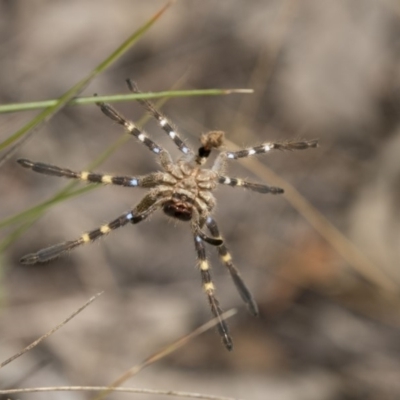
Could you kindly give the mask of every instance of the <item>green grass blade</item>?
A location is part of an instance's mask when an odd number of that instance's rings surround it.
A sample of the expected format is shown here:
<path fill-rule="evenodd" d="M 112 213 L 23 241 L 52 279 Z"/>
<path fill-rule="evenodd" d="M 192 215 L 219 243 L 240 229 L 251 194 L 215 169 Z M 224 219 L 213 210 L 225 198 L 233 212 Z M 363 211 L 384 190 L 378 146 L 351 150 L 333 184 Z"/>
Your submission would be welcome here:
<path fill-rule="evenodd" d="M 93 104 L 100 101 L 109 103 L 135 100 L 140 99 L 148 99 L 180 97 L 207 96 L 215 96 L 226 95 L 234 93 L 252 93 L 252 89 L 205 89 L 201 90 L 186 90 L 166 91 L 151 93 L 136 93 L 102 96 L 96 96 L 76 98 L 69 101 L 67 105 L 74 105 Z M 5 113 L 25 111 L 50 107 L 57 106 L 58 99 L 49 100 L 24 103 L 16 103 L 0 105 L 0 113 Z"/>

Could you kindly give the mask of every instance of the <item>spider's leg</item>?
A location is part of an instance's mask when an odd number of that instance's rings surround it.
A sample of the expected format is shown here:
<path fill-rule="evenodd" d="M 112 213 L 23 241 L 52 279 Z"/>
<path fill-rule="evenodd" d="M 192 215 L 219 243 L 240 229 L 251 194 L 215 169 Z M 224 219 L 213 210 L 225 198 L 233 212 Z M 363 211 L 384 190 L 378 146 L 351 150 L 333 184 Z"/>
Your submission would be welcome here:
<path fill-rule="evenodd" d="M 170 176 L 162 173 L 151 173 L 147 175 L 139 177 L 127 176 L 116 176 L 105 174 L 94 173 L 86 171 L 81 171 L 77 172 L 66 168 L 62 168 L 52 165 L 39 162 L 35 162 L 24 159 L 20 159 L 16 161 L 24 167 L 43 174 L 54 176 L 80 180 L 89 183 L 97 183 L 118 185 L 128 187 L 140 187 L 151 188 L 161 184 L 172 184 L 175 182 L 168 182 L 167 179 L 171 179 Z"/>
<path fill-rule="evenodd" d="M 173 141 L 180 151 L 187 155 L 189 154 L 193 154 L 193 152 L 184 142 L 180 137 L 176 129 L 172 125 L 170 121 L 161 113 L 160 113 L 150 101 L 143 99 L 138 99 L 138 102 L 142 104 L 146 109 L 158 122 L 160 126 L 167 134 Z M 135 82 L 128 78 L 126 81 L 129 89 L 134 93 L 141 93 L 138 88 Z"/>
<path fill-rule="evenodd" d="M 267 142 L 254 147 L 249 148 L 236 151 L 227 151 L 221 152 L 218 156 L 215 161 L 212 169 L 217 172 L 221 172 L 224 168 L 227 160 L 230 159 L 234 160 L 235 159 L 244 158 L 252 156 L 266 153 L 272 150 L 286 150 L 290 151 L 295 150 L 303 150 L 311 148 L 316 148 L 318 145 L 318 140 L 313 140 L 295 141 L 273 142 Z"/>
<path fill-rule="evenodd" d="M 162 152 L 165 152 L 165 150 L 148 137 L 147 134 L 140 130 L 134 123 L 134 122 L 127 119 L 114 108 L 110 104 L 102 102 L 98 102 L 97 104 L 105 115 L 114 121 L 121 125 L 132 135 L 136 138 L 142 143 L 150 150 L 154 153 L 158 155 Z"/>
<path fill-rule="evenodd" d="M 251 293 L 244 282 L 238 270 L 234 265 L 232 261 L 232 258 L 225 244 L 221 244 L 217 249 L 222 263 L 226 266 L 229 271 L 237 289 L 243 300 L 247 305 L 249 310 L 252 315 L 257 316 L 258 314 L 258 308 L 256 303 Z M 206 224 L 211 233 L 214 237 L 222 240 L 222 237 L 220 235 L 218 227 L 214 219 L 210 216 L 206 219 Z"/>
<path fill-rule="evenodd" d="M 218 180 L 220 184 L 228 185 L 232 187 L 242 187 L 260 193 L 282 194 L 284 191 L 282 188 L 270 186 L 262 184 L 247 181 L 239 178 L 235 178 L 224 176 L 219 176 Z"/>
<path fill-rule="evenodd" d="M 160 162 L 163 168 L 168 172 L 178 172 L 177 167 L 173 165 L 172 159 L 170 155 L 167 151 L 157 144 L 152 140 L 131 121 L 122 116 L 117 110 L 107 103 L 100 102 L 96 103 L 100 108 L 103 113 L 111 119 L 124 127 L 129 133 L 135 137 L 142 143 L 151 151 L 159 156 Z"/>
<path fill-rule="evenodd" d="M 23 264 L 33 264 L 48 261 L 62 255 L 67 252 L 81 245 L 88 244 L 118 228 L 122 227 L 128 223 L 136 224 L 142 221 L 155 211 L 158 206 L 157 200 L 152 195 L 148 194 L 142 200 L 133 210 L 120 216 L 111 222 L 91 231 L 82 234 L 78 239 L 59 243 L 49 247 L 39 250 L 38 252 L 29 254 L 21 258 L 20 262 Z"/>
<path fill-rule="evenodd" d="M 203 232 L 199 229 L 195 229 L 195 233 L 204 241 L 209 244 L 215 246 L 219 246 L 223 244 L 223 242 L 222 238 L 217 237 L 217 238 L 210 237 L 208 236 Z"/>
<path fill-rule="evenodd" d="M 199 266 L 202 280 L 203 288 L 208 298 L 212 313 L 218 320 L 218 325 L 217 325 L 220 336 L 221 335 L 223 342 L 225 346 L 228 350 L 232 350 L 233 345 L 226 322 L 224 320 L 221 316 L 223 312 L 220 307 L 217 299 L 214 294 L 215 290 L 214 284 L 213 284 L 210 272 L 210 267 L 206 257 L 205 247 L 203 241 L 200 236 L 194 234 L 194 241 L 198 259 L 199 259 Z"/>
<path fill-rule="evenodd" d="M 318 140 L 306 140 L 304 141 L 296 141 L 274 142 L 269 142 L 253 147 L 233 152 L 225 152 L 226 157 L 229 159 L 236 159 L 243 158 L 255 155 L 262 154 L 266 153 L 272 150 L 290 150 L 288 151 L 297 150 L 304 150 L 310 148 L 314 148 L 318 146 Z"/>
<path fill-rule="evenodd" d="M 206 206 L 203 201 L 198 198 L 194 200 L 194 202 L 198 208 L 195 207 L 193 210 L 193 214 L 191 224 L 193 234 L 199 236 L 202 240 L 211 245 L 216 246 L 220 246 L 223 242 L 222 238 L 211 237 L 204 233 L 200 228 L 204 226 L 207 214 L 208 214 Z"/>

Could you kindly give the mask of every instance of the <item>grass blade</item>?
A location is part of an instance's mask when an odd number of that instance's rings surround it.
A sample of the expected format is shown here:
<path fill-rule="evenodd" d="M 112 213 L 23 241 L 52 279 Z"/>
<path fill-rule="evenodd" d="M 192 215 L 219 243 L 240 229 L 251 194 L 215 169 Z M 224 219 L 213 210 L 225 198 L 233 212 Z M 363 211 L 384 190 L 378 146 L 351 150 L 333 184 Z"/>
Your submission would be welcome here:
<path fill-rule="evenodd" d="M 86 308 L 104 292 L 100 292 L 93 296 L 84 304 L 76 310 L 60 323 L 49 331 L 44 334 L 22 350 L 7 359 L 0 364 L 0 368 L 1 368 L 10 363 L 35 347 L 42 341 L 57 331 Z"/>
<path fill-rule="evenodd" d="M 71 99 L 68 103 L 68 105 L 74 105 L 93 104 L 97 102 L 109 102 L 109 103 L 135 100 L 140 99 L 151 99 L 162 98 L 204 96 L 215 96 L 226 95 L 236 93 L 253 93 L 253 90 L 249 89 L 205 89 L 201 90 L 188 90 L 166 91 L 151 93 L 136 93 L 102 96 L 83 97 Z M 53 99 L 49 100 L 24 103 L 16 103 L 0 105 L 0 113 L 7 113 L 32 110 L 55 106 L 59 100 Z"/>

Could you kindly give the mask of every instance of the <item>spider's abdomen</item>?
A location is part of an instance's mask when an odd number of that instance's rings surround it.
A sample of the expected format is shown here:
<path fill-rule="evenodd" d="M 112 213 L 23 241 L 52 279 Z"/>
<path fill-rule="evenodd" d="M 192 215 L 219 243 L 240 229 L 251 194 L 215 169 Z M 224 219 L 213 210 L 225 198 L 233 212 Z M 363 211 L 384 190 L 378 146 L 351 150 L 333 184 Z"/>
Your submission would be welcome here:
<path fill-rule="evenodd" d="M 192 219 L 193 209 L 193 205 L 185 200 L 186 199 L 181 199 L 177 197 L 174 197 L 170 200 L 166 201 L 163 205 L 163 211 L 169 216 L 178 219 L 182 221 L 189 221 Z"/>

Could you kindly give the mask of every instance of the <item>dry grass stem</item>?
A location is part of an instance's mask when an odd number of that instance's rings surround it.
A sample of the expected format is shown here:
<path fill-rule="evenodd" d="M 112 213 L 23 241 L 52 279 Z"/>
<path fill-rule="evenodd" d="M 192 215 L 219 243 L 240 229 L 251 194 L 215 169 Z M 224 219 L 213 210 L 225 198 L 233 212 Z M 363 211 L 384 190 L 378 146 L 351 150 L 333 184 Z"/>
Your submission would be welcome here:
<path fill-rule="evenodd" d="M 148 394 L 152 394 L 170 396 L 180 397 L 205 400 L 241 400 L 237 398 L 225 397 L 189 392 L 169 390 L 158 390 L 139 388 L 127 388 L 115 387 L 112 391 L 125 393 Z M 0 395 L 10 395 L 23 393 L 46 392 L 73 391 L 97 391 L 108 390 L 108 387 L 98 386 L 60 386 L 58 387 L 42 387 L 18 389 L 0 390 Z"/>
<path fill-rule="evenodd" d="M 92 297 L 83 305 L 75 311 L 68 317 L 59 324 L 46 333 L 19 352 L 4 361 L 0 364 L 0 368 L 1 368 L 10 363 L 35 347 L 41 342 L 62 327 L 81 312 L 92 303 L 96 299 L 104 292 L 100 292 Z"/>
<path fill-rule="evenodd" d="M 118 378 L 108 387 L 92 400 L 102 400 L 111 392 L 130 378 L 134 376 L 146 367 L 163 358 L 180 348 L 196 337 L 217 325 L 219 322 L 218 318 L 213 318 L 213 319 L 202 325 L 189 334 L 184 336 L 155 353 L 146 358 L 143 362 L 134 366 L 128 370 Z M 236 314 L 236 309 L 231 309 L 221 315 L 224 320 L 231 317 Z"/>

